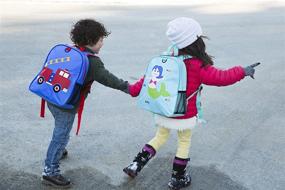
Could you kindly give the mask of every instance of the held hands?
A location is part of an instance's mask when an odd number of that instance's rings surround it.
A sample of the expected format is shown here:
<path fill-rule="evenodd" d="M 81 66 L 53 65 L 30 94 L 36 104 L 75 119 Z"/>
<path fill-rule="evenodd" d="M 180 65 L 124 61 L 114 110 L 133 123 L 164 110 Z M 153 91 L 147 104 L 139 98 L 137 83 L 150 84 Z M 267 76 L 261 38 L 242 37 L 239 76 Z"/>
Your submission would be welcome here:
<path fill-rule="evenodd" d="M 249 76 L 254 79 L 255 67 L 261 64 L 260 63 L 260 62 L 253 64 L 244 68 L 245 74 L 245 76 Z"/>

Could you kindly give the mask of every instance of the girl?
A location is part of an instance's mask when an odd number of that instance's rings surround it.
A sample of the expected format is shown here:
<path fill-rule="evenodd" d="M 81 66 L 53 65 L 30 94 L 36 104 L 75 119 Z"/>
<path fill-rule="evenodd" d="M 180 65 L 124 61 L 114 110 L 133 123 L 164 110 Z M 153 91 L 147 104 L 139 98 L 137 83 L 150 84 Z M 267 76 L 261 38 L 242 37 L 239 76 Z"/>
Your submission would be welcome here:
<path fill-rule="evenodd" d="M 246 76 L 250 76 L 253 78 L 255 70 L 254 67 L 258 65 L 259 63 L 246 67 L 236 66 L 226 70 L 221 70 L 214 67 L 212 57 L 206 53 L 205 49 L 206 49 L 203 39 L 201 26 L 198 22 L 191 18 L 179 17 L 168 23 L 168 28 L 166 34 L 168 38 L 179 50 L 179 55 L 189 55 L 192 57 L 184 60 L 187 72 L 187 88 L 186 92 L 187 98 L 198 89 L 201 84 L 216 86 L 224 86 L 231 85 L 241 80 Z M 189 150 L 191 143 L 191 130 L 197 125 L 197 112 L 196 101 L 197 93 L 193 97 L 188 100 L 187 112 L 184 116 L 172 118 L 167 118 L 159 115 L 155 115 L 155 124 L 157 128 L 157 132 L 154 138 L 147 143 L 137 155 L 131 164 L 122 170 L 131 177 L 135 177 L 147 163 L 156 153 L 161 146 L 165 143 L 169 136 L 170 129 L 176 129 L 178 137 L 178 145 L 176 154 L 173 161 L 173 166 L 172 175 L 168 185 L 172 189 L 179 189 L 190 185 L 191 181 L 191 177 L 186 171 L 186 166 L 190 159 L 189 156 Z M 135 97 L 139 95 L 144 79 L 143 77 L 141 80 L 134 84 L 129 86 L 129 91 L 131 96 Z"/>

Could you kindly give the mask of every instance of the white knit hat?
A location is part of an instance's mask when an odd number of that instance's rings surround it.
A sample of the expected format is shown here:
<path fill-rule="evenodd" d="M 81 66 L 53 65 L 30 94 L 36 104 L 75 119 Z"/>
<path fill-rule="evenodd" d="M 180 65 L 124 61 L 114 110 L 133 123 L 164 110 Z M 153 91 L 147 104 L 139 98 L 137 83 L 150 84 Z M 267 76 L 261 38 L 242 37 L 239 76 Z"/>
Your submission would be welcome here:
<path fill-rule="evenodd" d="M 166 32 L 168 39 L 180 49 L 184 48 L 189 45 L 196 41 L 202 34 L 202 29 L 199 23 L 195 20 L 191 18 L 181 17 L 180 17 L 173 20 L 168 23 L 168 28 Z"/>

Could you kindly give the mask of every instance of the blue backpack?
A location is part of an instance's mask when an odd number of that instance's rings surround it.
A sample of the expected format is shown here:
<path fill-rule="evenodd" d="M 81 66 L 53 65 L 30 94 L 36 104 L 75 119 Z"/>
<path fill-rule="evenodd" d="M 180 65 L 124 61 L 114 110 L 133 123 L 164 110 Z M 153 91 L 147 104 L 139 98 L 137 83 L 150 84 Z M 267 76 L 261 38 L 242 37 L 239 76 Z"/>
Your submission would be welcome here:
<path fill-rule="evenodd" d="M 197 100 L 198 117 L 202 117 L 201 107 L 200 100 L 200 92 L 202 89 L 201 85 L 198 90 L 188 97 L 186 97 L 187 74 L 184 59 L 188 59 L 192 57 L 188 56 L 178 56 L 178 49 L 174 46 L 170 46 L 168 50 L 161 55 L 153 58 L 148 65 L 145 74 L 144 82 L 138 98 L 138 106 L 149 111 L 163 116 L 170 117 L 176 117 L 183 116 L 187 111 L 187 101 L 197 93 L 198 93 Z"/>
<path fill-rule="evenodd" d="M 60 44 L 53 47 L 48 54 L 48 55 L 41 70 L 32 81 L 30 84 L 29 89 L 31 91 L 42 98 L 41 111 L 41 117 L 44 117 L 45 101 L 55 105 L 61 108 L 68 109 L 74 108 L 74 104 L 80 100 L 80 105 L 78 113 L 78 126 L 76 134 L 78 134 L 80 126 L 81 116 L 83 110 L 84 102 L 84 93 L 90 90 L 91 84 L 87 85 L 84 89 L 83 86 L 89 67 L 89 63 L 88 56 L 92 54 L 90 54 L 82 49 L 83 48 L 79 49 L 73 46 Z"/>

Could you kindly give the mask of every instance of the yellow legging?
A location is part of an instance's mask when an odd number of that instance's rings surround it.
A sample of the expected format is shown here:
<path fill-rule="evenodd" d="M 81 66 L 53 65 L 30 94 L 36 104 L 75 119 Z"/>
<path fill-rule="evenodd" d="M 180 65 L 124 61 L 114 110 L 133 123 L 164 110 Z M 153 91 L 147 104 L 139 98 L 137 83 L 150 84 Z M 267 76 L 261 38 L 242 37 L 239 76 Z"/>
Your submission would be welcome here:
<path fill-rule="evenodd" d="M 177 131 L 178 137 L 178 144 L 176 156 L 177 157 L 185 159 L 189 158 L 189 152 L 191 144 L 191 139 L 192 133 L 190 129 L 186 129 L 186 130 L 179 131 L 179 130 Z M 152 146 L 156 151 L 166 142 L 168 138 L 171 130 L 163 127 L 158 127 L 158 129 L 155 136 L 148 144 Z"/>

